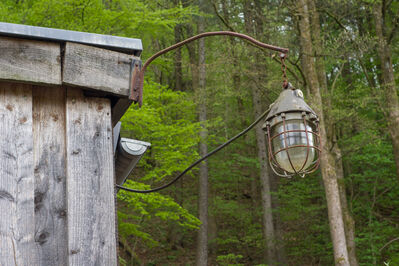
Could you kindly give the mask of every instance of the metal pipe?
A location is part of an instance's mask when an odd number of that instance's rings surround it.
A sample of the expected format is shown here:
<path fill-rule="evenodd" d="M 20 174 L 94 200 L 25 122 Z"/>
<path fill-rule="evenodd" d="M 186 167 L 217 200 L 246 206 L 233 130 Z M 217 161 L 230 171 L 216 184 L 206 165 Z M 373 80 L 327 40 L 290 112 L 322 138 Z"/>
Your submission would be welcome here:
<path fill-rule="evenodd" d="M 287 57 L 285 56 L 289 51 L 289 49 L 271 45 L 259 41 L 247 35 L 240 33 L 229 31 L 218 31 L 216 32 L 207 32 L 196 35 L 173 45 L 166 48 L 160 51 L 153 55 L 146 61 L 141 69 L 138 74 L 138 77 L 132 77 L 131 84 L 131 90 L 129 98 L 137 103 L 141 106 L 142 102 L 142 95 L 144 75 L 147 68 L 149 64 L 158 57 L 170 51 L 180 47 L 193 41 L 202 38 L 212 36 L 224 35 L 236 37 L 244 39 L 250 42 L 259 47 L 280 52 L 284 54 L 283 58 Z"/>

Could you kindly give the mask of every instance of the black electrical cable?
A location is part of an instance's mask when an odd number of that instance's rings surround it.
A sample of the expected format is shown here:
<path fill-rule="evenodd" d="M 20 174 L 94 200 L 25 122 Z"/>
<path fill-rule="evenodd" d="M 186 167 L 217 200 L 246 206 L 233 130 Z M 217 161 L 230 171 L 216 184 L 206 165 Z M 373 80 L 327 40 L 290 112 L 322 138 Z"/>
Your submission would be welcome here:
<path fill-rule="evenodd" d="M 189 171 L 198 164 L 214 154 L 221 150 L 240 137 L 244 135 L 262 120 L 269 112 L 271 108 L 271 106 L 262 114 L 249 126 L 244 130 L 226 142 L 207 154 L 193 163 L 171 181 L 168 183 L 162 186 L 153 189 L 145 190 L 140 190 L 132 189 L 118 185 L 116 185 L 117 188 L 131 192 L 140 193 L 150 193 L 159 191 L 168 187 L 175 183 L 178 180 L 186 173 Z"/>

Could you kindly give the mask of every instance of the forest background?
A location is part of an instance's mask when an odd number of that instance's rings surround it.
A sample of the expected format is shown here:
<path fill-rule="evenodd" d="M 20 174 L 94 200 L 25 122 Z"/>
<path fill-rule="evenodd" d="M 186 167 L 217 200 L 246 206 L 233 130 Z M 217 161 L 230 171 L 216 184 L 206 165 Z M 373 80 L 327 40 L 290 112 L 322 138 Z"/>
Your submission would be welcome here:
<path fill-rule="evenodd" d="M 119 249 L 121 265 L 335 265 L 399 265 L 399 132 L 398 81 L 399 33 L 399 2 L 391 0 L 298 0 L 1 0 L 0 5 L 0 21 L 138 38 L 143 40 L 143 61 L 159 50 L 200 32 L 222 30 L 229 30 L 248 34 L 264 42 L 290 48 L 287 63 L 289 80 L 296 88 L 301 88 L 312 107 L 322 114 L 323 155 L 321 170 L 304 178 L 295 177 L 290 179 L 276 177 L 267 166 L 263 132 L 259 127 L 188 174 L 174 186 L 159 193 L 144 195 L 118 192 Z M 184 47 L 155 61 L 146 75 L 143 107 L 132 106 L 123 119 L 123 136 L 150 142 L 153 147 L 145 155 L 127 183 L 129 187 L 146 188 L 164 183 L 205 153 L 242 130 L 275 100 L 281 91 L 282 77 L 278 54 L 258 49 L 239 39 L 228 37 L 211 37 Z M 334 231 L 334 223 L 343 230 Z"/>

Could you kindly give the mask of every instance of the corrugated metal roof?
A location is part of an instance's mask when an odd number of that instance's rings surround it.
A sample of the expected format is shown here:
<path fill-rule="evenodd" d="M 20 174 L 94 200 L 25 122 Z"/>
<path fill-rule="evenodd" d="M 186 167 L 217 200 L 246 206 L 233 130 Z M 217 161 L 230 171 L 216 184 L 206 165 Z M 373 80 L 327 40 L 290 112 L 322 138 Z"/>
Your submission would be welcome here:
<path fill-rule="evenodd" d="M 135 55 L 138 56 L 142 53 L 142 43 L 140 39 L 129 38 L 116 36 L 98 34 L 74 31 L 41 27 L 8 23 L 0 22 L 0 35 L 6 36 L 26 38 L 26 39 L 47 40 L 58 42 L 67 42 L 65 41 L 80 43 L 100 47 L 107 49 Z"/>

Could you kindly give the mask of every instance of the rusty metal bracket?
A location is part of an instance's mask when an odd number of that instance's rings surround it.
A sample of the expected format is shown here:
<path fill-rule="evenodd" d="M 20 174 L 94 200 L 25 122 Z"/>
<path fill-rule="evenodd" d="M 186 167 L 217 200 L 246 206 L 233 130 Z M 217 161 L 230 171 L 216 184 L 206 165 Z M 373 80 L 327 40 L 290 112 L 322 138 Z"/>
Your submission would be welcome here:
<path fill-rule="evenodd" d="M 289 50 L 290 49 L 281 47 L 275 46 L 269 44 L 263 43 L 247 35 L 235 32 L 227 31 L 219 31 L 215 32 L 207 32 L 198 34 L 164 49 L 151 56 L 141 67 L 141 61 L 133 59 L 131 63 L 131 81 L 130 94 L 129 98 L 140 106 L 142 105 L 143 84 L 144 74 L 149 64 L 158 57 L 170 51 L 180 47 L 195 40 L 206 37 L 210 36 L 225 35 L 236 37 L 244 39 L 252 43 L 261 48 L 264 48 L 280 52 L 280 53 L 284 54 L 284 59 Z M 286 84 L 286 82 L 283 83 Z"/>
<path fill-rule="evenodd" d="M 142 63 L 140 59 L 135 59 L 133 58 L 131 62 L 131 71 L 130 94 L 129 99 L 130 99 L 136 103 L 138 103 L 140 108 L 142 106 L 143 90 L 143 78 L 142 67 Z"/>

